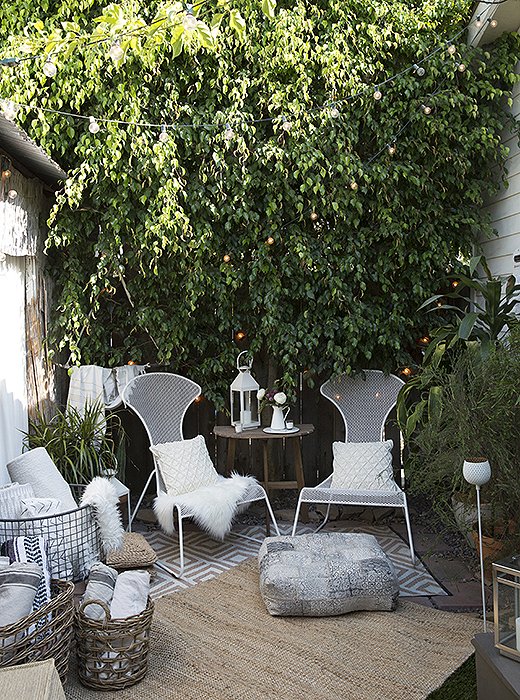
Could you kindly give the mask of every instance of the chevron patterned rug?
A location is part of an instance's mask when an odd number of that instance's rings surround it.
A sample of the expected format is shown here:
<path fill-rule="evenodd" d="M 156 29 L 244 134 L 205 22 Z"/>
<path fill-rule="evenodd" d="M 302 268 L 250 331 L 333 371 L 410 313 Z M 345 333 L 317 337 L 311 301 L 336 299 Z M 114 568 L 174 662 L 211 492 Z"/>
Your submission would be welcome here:
<path fill-rule="evenodd" d="M 196 530 L 185 532 L 185 570 L 183 579 L 176 579 L 155 566 L 151 594 L 154 599 L 177 591 L 192 587 L 199 583 L 209 580 L 257 555 L 259 547 L 265 536 L 264 527 L 257 525 L 236 527 L 223 543 L 210 539 L 206 534 Z M 445 589 L 435 580 L 422 563 L 418 561 L 415 567 L 411 565 L 408 546 L 396 533 L 386 526 L 378 525 L 349 526 L 348 521 L 338 521 L 327 526 L 326 531 L 349 532 L 363 532 L 374 535 L 394 565 L 400 586 L 400 597 L 417 596 L 447 595 Z M 160 561 L 175 569 L 178 561 L 177 538 L 168 536 L 158 530 L 143 533 L 147 540 L 156 552 Z M 316 530 L 314 525 L 299 525 L 298 534 L 310 533 Z M 281 534 L 290 534 L 291 527 L 290 523 L 279 523 Z"/>

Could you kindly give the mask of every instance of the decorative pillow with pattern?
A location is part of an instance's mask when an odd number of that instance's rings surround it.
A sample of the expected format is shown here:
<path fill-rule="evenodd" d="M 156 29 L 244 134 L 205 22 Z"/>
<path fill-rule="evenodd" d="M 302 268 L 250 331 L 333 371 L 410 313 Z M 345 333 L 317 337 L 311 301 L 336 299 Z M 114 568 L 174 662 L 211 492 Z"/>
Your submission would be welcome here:
<path fill-rule="evenodd" d="M 354 443 L 350 442 L 333 442 L 333 473 L 331 487 L 362 491 L 381 490 L 399 491 L 393 476 L 391 451 L 393 446 L 393 440 L 382 442 Z"/>
<path fill-rule="evenodd" d="M 203 435 L 194 438 L 180 441 L 159 444 L 149 447 L 156 459 L 159 471 L 169 495 L 178 495 L 194 491 L 203 486 L 207 486 L 216 483 L 220 478 L 213 465 Z"/>
<path fill-rule="evenodd" d="M 34 496 L 33 485 L 26 483 L 22 484 L 16 483 L 12 483 L 0 488 L 0 519 L 11 520 L 15 520 L 21 517 L 22 503 L 22 499 Z"/>

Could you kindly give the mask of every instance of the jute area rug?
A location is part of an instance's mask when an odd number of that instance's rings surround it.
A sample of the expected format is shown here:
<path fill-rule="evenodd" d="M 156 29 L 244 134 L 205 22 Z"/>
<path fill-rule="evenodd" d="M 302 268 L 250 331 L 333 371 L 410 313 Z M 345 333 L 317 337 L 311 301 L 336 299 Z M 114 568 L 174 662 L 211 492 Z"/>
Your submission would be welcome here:
<path fill-rule="evenodd" d="M 472 652 L 470 640 L 482 625 L 474 615 L 441 612 L 400 599 L 396 612 L 358 612 L 338 617 L 318 618 L 273 618 L 267 613 L 259 592 L 256 560 L 250 560 L 207 582 L 156 600 L 148 674 L 142 682 L 125 690 L 107 693 L 88 690 L 81 686 L 73 669 L 65 689 L 68 700 L 84 700 L 95 697 L 125 700 L 334 700 L 422 700 L 442 683 Z"/>

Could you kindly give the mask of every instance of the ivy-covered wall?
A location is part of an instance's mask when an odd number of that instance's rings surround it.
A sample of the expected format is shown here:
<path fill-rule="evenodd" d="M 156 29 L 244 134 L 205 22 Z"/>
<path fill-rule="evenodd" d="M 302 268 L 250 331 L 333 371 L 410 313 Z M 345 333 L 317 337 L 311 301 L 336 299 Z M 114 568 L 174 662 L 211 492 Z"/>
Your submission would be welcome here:
<path fill-rule="evenodd" d="M 407 362 L 425 328 L 417 306 L 436 290 L 436 279 L 490 227 L 481 210 L 483 197 L 496 189 L 506 154 L 499 140 L 506 118 L 502 102 L 516 80 L 513 67 L 520 48 L 518 35 L 504 36 L 489 50 L 468 48 L 462 32 L 451 54 L 445 42 L 469 23 L 471 3 L 466 0 L 281 0 L 272 19 L 261 11 L 259 0 L 238 0 L 233 3 L 247 23 L 243 37 L 223 26 L 215 42 L 186 37 L 179 45 L 178 31 L 133 42 L 122 61 L 112 62 L 105 42 L 56 55 L 57 76 L 45 78 L 41 61 L 26 61 L 0 73 L 0 95 L 25 104 L 99 118 L 100 132 L 91 134 L 85 120 L 22 108 L 16 118 L 71 174 L 57 201 L 47 246 L 57 281 L 57 307 L 51 342 L 83 363 L 115 365 L 129 361 L 170 363 L 172 368 L 196 379 L 214 401 L 225 395 L 238 350 L 249 346 L 257 356 L 274 358 L 274 373 L 294 385 L 301 370 L 310 382 L 314 375 L 372 366 L 394 370 Z M 42 24 L 30 27 L 34 6 L 24 0 L 14 0 L 0 10 L 4 57 L 65 21 L 75 21 L 83 32 L 93 30 L 104 6 L 90 0 L 72 6 L 59 0 L 40 5 Z M 150 22 L 159 4 L 134 1 L 104 13 L 103 27 L 116 37 L 120 20 Z M 165 144 L 157 140 L 160 127 L 115 124 L 102 119 L 174 125 Z M 200 16 L 216 28 L 217 1 L 200 7 Z M 438 51 L 422 64 L 426 72 L 407 70 L 437 47 Z M 21 32 L 27 22 L 26 38 L 7 38 Z"/>

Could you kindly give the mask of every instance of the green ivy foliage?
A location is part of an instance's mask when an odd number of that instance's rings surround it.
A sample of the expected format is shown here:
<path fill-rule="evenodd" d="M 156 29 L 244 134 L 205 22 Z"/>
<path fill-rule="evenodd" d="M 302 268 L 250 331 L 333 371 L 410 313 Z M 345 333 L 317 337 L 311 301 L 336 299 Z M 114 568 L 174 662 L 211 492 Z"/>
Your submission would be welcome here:
<path fill-rule="evenodd" d="M 177 125 L 164 145 L 157 141 L 158 129 L 101 122 L 99 134 L 90 134 L 84 121 L 34 110 L 20 112 L 20 123 L 70 174 L 52 212 L 47 250 L 56 278 L 56 315 L 50 339 L 56 349 L 66 349 L 74 362 L 116 365 L 129 361 L 166 363 L 201 382 L 208 397 L 218 402 L 225 394 L 238 350 L 249 346 L 256 356 L 275 358 L 283 384 L 291 390 L 303 368 L 309 382 L 317 373 L 336 373 L 374 365 L 391 370 L 407 362 L 425 318 L 416 311 L 422 301 L 437 291 L 435 281 L 460 255 L 469 255 L 475 236 L 492 232 L 482 208 L 484 197 L 494 192 L 508 154 L 499 137 L 508 119 L 503 102 L 515 82 L 514 65 L 520 46 L 518 35 L 505 35 L 489 49 L 467 48 L 463 34 L 452 57 L 443 43 L 469 22 L 471 3 L 466 0 L 285 0 L 276 5 L 250 0 L 238 0 L 233 5 L 245 21 L 245 32 L 222 30 L 213 44 L 186 40 L 180 52 L 171 33 L 131 46 L 116 65 L 107 56 L 107 45 L 82 46 L 57 57 L 58 75 L 50 80 L 41 73 L 41 63 L 28 61 L 1 75 L 0 94 L 30 104 L 109 119 Z M 63 0 L 41 4 L 43 27 L 51 33 L 64 20 L 86 26 L 105 9 L 93 0 L 75 4 L 74 15 Z M 43 31 L 28 25 L 27 1 L 14 0 L 0 13 L 11 18 L 1 29 L 20 36 L 5 44 L 10 49 Z M 353 101 L 349 96 L 400 72 L 437 47 L 442 47 L 425 65 L 424 78 L 408 71 L 381 88 L 382 100 L 374 100 L 371 88 Z M 123 10 L 151 20 L 161 8 L 133 0 Z M 385 148 L 402 128 L 392 157 Z M 337 101 L 339 117 L 320 106 Z M 208 25 L 213 26 L 217 3 L 208 8 Z M 248 332 L 243 342 L 233 340 L 238 328 Z M 284 115 L 293 124 L 288 132 L 281 128 Z M 229 141 L 224 134 L 228 122 L 235 134 Z M 422 104 L 432 106 L 432 115 L 423 114 Z M 466 72 L 458 72 L 456 62 L 467 64 Z"/>

